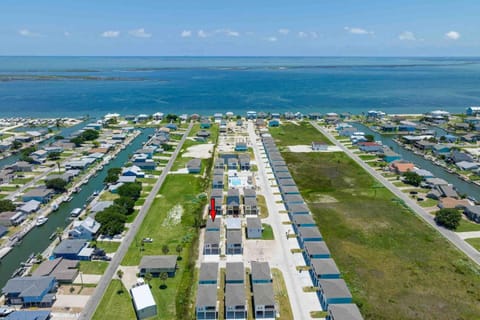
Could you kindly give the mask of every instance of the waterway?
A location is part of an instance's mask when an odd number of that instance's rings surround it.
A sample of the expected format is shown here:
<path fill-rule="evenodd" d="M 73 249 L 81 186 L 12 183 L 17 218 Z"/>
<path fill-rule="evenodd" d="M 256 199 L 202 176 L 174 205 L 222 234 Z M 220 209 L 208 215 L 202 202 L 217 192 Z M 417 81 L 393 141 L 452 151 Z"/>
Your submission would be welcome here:
<path fill-rule="evenodd" d="M 74 132 L 82 128 L 85 124 L 84 122 L 80 122 L 80 123 L 73 126 L 67 127 L 60 130 L 57 135 L 60 135 L 64 137 L 68 137 Z M 18 161 L 21 156 L 20 152 L 10 156 L 0 159 L 0 168 L 10 165 Z M 54 141 L 53 137 L 45 140 L 39 143 L 36 147 L 41 147 Z M 16 131 L 25 131 L 43 129 L 42 127 L 38 127 L 34 129 L 29 127 L 23 127 L 13 130 Z"/>
<path fill-rule="evenodd" d="M 436 165 L 420 156 L 400 146 L 392 139 L 397 136 L 391 135 L 382 135 L 359 123 L 352 123 L 353 126 L 364 133 L 373 135 L 376 141 L 382 141 L 383 144 L 388 146 L 395 152 L 401 155 L 403 159 L 411 162 L 423 169 L 430 171 L 434 176 L 445 180 L 453 185 L 459 193 L 468 195 L 478 199 L 480 198 L 480 187 L 472 183 L 470 183 L 460 179 L 457 175 L 449 173 L 441 167 Z M 442 129 L 433 127 L 432 128 L 438 134 L 443 135 L 447 133 Z"/>
<path fill-rule="evenodd" d="M 50 214 L 48 222 L 41 227 L 37 227 L 30 231 L 23 239 L 20 245 L 14 247 L 12 251 L 1 260 L 0 269 L 0 288 L 2 288 L 11 276 L 14 271 L 20 266 L 20 263 L 26 260 L 30 254 L 43 252 L 50 244 L 53 240 L 49 239 L 50 235 L 59 228 L 64 229 L 71 221 L 68 219 L 71 211 L 75 208 L 82 208 L 86 201 L 96 190 L 100 190 L 104 187 L 103 182 L 107 174 L 108 169 L 114 167 L 120 167 L 126 163 L 131 155 L 137 150 L 141 148 L 143 143 L 148 141 L 148 136 L 154 133 L 154 128 L 147 128 L 128 145 L 124 150 L 120 151 L 115 159 L 111 160 L 109 164 L 104 166 L 102 170 L 98 171 L 98 175 L 91 178 L 88 183 L 82 186 L 82 190 L 78 193 L 73 195 L 73 199 L 69 202 L 62 203 L 57 211 Z"/>

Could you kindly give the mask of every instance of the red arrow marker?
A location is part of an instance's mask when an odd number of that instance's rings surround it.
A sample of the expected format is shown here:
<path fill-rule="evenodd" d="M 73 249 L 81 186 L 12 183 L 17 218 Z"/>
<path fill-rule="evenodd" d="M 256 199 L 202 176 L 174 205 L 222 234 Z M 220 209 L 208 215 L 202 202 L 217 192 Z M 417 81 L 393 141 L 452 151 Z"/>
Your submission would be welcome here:
<path fill-rule="evenodd" d="M 210 205 L 210 214 L 212 221 L 213 222 L 214 222 L 216 215 L 215 203 L 215 199 L 213 198 L 211 198 Z"/>

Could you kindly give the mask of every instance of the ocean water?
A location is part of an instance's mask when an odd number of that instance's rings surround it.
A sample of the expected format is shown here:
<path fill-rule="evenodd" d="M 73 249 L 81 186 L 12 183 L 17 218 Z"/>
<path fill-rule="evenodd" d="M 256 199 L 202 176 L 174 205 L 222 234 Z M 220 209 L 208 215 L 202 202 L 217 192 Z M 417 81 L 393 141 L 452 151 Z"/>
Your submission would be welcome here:
<path fill-rule="evenodd" d="M 372 109 L 378 109 L 391 113 L 418 113 L 436 109 L 444 109 L 454 112 L 463 112 L 467 106 L 480 104 L 480 58 L 399 58 L 273 57 L 47 57 L 0 57 L 0 117 L 13 116 L 79 116 L 84 115 L 99 116 L 113 111 L 125 114 L 164 112 L 209 114 L 230 111 L 243 115 L 248 110 L 280 112 L 288 111 L 313 112 L 345 112 L 360 113 Z"/>

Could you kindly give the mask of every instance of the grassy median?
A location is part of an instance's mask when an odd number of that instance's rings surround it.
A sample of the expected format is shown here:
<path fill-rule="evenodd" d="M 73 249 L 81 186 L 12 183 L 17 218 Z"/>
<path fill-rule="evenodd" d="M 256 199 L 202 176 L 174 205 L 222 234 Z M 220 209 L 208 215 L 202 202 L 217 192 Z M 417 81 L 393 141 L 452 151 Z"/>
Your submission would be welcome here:
<path fill-rule="evenodd" d="M 373 188 L 378 183 L 351 159 L 342 153 L 284 153 L 284 157 L 296 182 L 309 206 L 330 249 L 332 254 L 349 286 L 355 301 L 366 319 L 478 319 L 480 312 L 480 269 L 439 234 L 411 212 L 385 188 Z M 299 140 L 306 144 L 312 138 L 309 133 L 308 137 L 299 136 Z M 291 126 L 284 126 L 284 132 L 288 134 Z M 284 138 L 272 131 L 276 139 Z"/>

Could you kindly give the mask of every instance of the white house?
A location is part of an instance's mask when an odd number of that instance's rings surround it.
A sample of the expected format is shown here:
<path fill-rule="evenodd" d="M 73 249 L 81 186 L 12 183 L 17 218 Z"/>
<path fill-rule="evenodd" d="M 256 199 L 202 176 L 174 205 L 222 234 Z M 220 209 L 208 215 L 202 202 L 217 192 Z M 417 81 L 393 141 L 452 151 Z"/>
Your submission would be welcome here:
<path fill-rule="evenodd" d="M 148 284 L 142 284 L 134 287 L 130 290 L 134 306 L 136 313 L 138 319 L 144 319 L 156 316 L 157 314 L 157 307 L 149 286 Z"/>
<path fill-rule="evenodd" d="M 91 240 L 94 238 L 101 226 L 101 224 L 90 217 L 87 217 L 85 220 L 81 221 L 75 221 L 74 224 L 73 229 L 69 231 L 69 236 L 70 238 Z"/>

